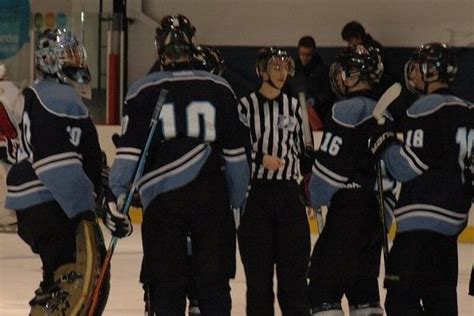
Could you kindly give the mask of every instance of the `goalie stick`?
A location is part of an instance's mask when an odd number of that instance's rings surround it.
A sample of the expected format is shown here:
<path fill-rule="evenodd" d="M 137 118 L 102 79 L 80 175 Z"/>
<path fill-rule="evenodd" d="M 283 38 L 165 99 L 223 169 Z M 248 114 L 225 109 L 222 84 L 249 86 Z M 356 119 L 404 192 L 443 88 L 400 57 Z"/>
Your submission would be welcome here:
<path fill-rule="evenodd" d="M 302 91 L 298 93 L 299 102 L 301 106 L 302 115 L 303 131 L 303 139 L 305 147 L 305 151 L 306 150 L 314 151 L 312 132 L 310 128 L 308 113 L 305 93 L 306 92 Z M 316 220 L 318 229 L 320 235 L 324 226 L 324 220 L 321 207 L 320 207 L 315 210 L 316 216 Z"/>
<path fill-rule="evenodd" d="M 138 183 L 143 173 L 150 146 L 153 139 L 156 128 L 163 104 L 165 103 L 168 90 L 162 89 L 160 92 L 150 123 L 147 139 L 140 156 L 131 187 L 127 194 L 121 213 L 128 214 L 133 198 L 133 194 L 137 189 Z M 88 316 L 94 316 L 101 290 L 108 271 L 109 271 L 111 259 L 118 240 L 118 238 L 114 236 L 111 240 L 94 290 L 90 310 L 89 308 Z"/>
<path fill-rule="evenodd" d="M 388 260 L 388 247 L 387 226 L 385 218 L 386 209 L 384 204 L 383 181 L 381 160 L 378 160 L 375 165 L 377 177 L 378 197 L 379 205 L 379 214 L 382 225 L 383 233 L 383 248 L 384 262 L 386 267 Z M 401 87 L 400 83 L 395 83 L 388 88 L 380 98 L 375 107 L 373 112 L 373 116 L 379 126 L 385 124 L 385 119 L 383 115 L 385 111 L 392 102 L 400 95 L 401 91 Z M 391 278 L 386 273 L 386 277 Z"/>

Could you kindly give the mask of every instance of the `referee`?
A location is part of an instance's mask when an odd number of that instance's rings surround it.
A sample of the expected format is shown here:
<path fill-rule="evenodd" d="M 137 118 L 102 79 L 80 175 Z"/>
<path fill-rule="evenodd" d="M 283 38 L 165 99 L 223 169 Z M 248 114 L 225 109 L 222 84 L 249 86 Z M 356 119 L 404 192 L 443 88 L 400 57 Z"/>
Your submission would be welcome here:
<path fill-rule="evenodd" d="M 271 47 L 260 50 L 257 59 L 257 74 L 262 82 L 260 89 L 240 99 L 239 109 L 241 120 L 249 127 L 252 147 L 252 188 L 249 195 L 245 213 L 242 217 L 238 235 L 240 252 L 246 276 L 247 286 L 247 316 L 274 315 L 273 276 L 275 265 L 278 283 L 278 299 L 283 315 L 309 315 L 306 274 L 309 260 L 310 246 L 309 229 L 304 205 L 300 202 L 297 180 L 301 177 L 300 162 L 304 146 L 303 137 L 301 108 L 297 100 L 281 92 L 288 76 L 294 74 L 294 62 L 287 52 L 277 48 Z"/>

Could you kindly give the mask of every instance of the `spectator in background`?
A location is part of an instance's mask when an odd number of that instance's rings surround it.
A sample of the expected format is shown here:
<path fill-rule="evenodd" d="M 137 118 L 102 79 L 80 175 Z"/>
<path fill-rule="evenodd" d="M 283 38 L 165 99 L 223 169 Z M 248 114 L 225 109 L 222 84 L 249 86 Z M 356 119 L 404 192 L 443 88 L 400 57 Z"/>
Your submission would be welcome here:
<path fill-rule="evenodd" d="M 372 95 L 375 99 L 379 99 L 386 89 L 392 85 L 396 80 L 394 74 L 390 69 L 390 62 L 386 60 L 385 50 L 381 43 L 373 38 L 370 34 L 366 33 L 365 29 L 358 21 L 351 21 L 344 26 L 341 32 L 342 39 L 350 46 L 354 47 L 360 44 L 364 45 L 366 47 L 372 46 L 378 49 L 381 61 L 384 66 L 384 71 L 380 80 L 374 87 L 372 91 Z M 415 101 L 415 96 L 408 91 L 404 85 L 401 94 L 388 108 L 388 110 L 393 117 L 395 122 L 395 129 L 400 130 L 406 115 L 405 112 L 409 105 Z"/>
<path fill-rule="evenodd" d="M 316 51 L 316 43 L 313 37 L 307 35 L 300 38 L 298 45 L 298 53 L 295 62 L 295 76 L 289 81 L 289 85 L 285 92 L 298 98 L 298 93 L 304 91 L 306 96 L 307 104 L 310 105 L 309 109 L 314 109 L 317 115 L 316 119 L 313 111 L 309 110 L 310 122 L 313 129 L 321 129 L 321 122 L 329 111 L 333 103 L 335 98 L 331 90 L 329 79 L 329 69 L 323 62 L 322 58 Z"/>
<path fill-rule="evenodd" d="M 363 45 L 366 47 L 370 46 L 379 49 L 382 58 L 382 62 L 385 62 L 384 57 L 384 49 L 382 45 L 377 41 L 368 33 L 366 33 L 365 29 L 359 22 L 355 21 L 351 21 L 344 26 L 341 32 L 341 36 L 344 41 L 347 42 L 348 46 L 355 47 L 358 45 Z"/>

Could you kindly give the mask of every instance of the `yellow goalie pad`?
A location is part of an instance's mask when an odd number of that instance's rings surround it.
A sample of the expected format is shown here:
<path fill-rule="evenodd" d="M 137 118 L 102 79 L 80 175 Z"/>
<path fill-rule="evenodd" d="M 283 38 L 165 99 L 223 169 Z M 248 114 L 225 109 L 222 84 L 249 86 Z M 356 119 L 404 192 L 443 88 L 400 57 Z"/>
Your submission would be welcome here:
<path fill-rule="evenodd" d="M 36 304 L 32 305 L 30 316 L 78 316 L 87 315 L 90 306 L 95 285 L 99 275 L 105 250 L 100 229 L 96 223 L 88 220 L 82 220 L 78 225 L 76 236 L 76 262 L 62 265 L 54 272 L 55 288 L 49 293 L 45 293 L 42 295 L 49 295 L 43 304 Z M 96 310 L 96 315 L 100 315 L 105 307 L 109 290 L 109 277 L 106 278 L 106 283 L 101 294 L 99 306 Z"/>

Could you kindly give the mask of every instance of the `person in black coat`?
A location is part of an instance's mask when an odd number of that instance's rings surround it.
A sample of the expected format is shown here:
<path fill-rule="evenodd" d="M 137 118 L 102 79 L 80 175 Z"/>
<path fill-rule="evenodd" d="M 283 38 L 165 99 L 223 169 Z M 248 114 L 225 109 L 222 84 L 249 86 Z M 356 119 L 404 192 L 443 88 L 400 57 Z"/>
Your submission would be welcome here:
<path fill-rule="evenodd" d="M 295 75 L 289 82 L 286 92 L 297 98 L 299 92 L 304 91 L 306 96 L 307 103 L 312 106 L 321 120 L 324 120 L 324 118 L 329 111 L 335 99 L 330 87 L 329 76 L 329 69 L 324 63 L 321 57 L 316 51 L 316 43 L 313 37 L 307 35 L 299 39 L 298 46 L 298 53 L 295 62 Z"/>

